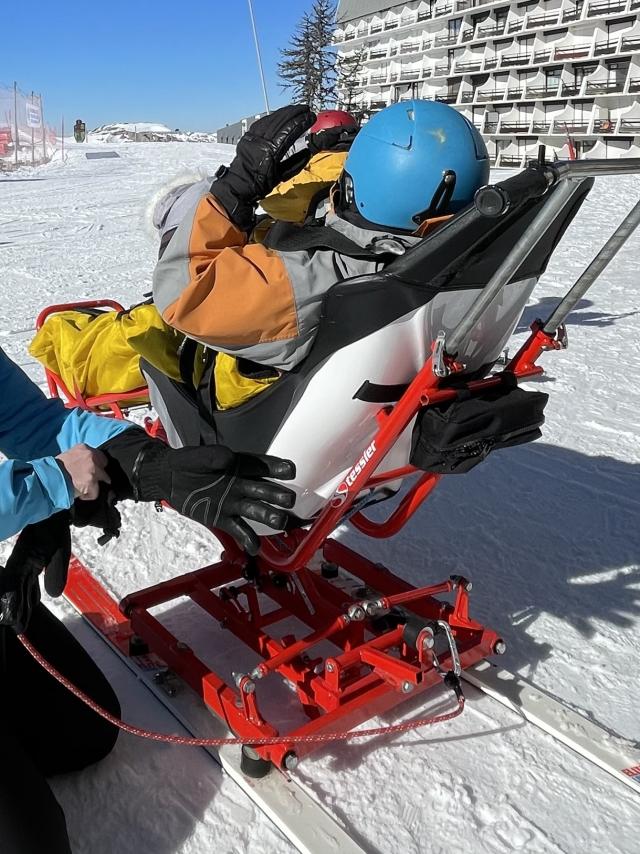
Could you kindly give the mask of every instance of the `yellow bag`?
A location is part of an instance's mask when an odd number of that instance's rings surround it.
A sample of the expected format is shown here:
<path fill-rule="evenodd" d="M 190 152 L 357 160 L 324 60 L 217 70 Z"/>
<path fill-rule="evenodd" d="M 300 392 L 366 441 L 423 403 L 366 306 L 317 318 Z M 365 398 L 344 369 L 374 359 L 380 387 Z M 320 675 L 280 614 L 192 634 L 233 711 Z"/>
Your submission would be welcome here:
<path fill-rule="evenodd" d="M 59 376 L 70 391 L 88 397 L 111 393 L 115 394 L 133 391 L 146 385 L 139 368 L 140 356 L 144 356 L 149 362 L 174 379 L 180 379 L 178 349 L 183 337 L 166 325 L 153 305 L 140 305 L 126 312 L 107 311 L 97 316 L 78 310 L 61 312 L 48 318 L 31 343 L 28 351 L 47 368 Z"/>

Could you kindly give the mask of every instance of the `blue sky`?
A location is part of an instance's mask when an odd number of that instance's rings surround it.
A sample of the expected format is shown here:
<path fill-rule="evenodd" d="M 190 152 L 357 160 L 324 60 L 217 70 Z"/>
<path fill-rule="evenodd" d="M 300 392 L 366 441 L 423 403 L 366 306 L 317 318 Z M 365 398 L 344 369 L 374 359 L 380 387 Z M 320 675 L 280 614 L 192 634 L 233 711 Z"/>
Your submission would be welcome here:
<path fill-rule="evenodd" d="M 5 3 L 2 15 L 3 38 L 0 53 L 0 84 L 12 85 L 14 78 L 24 91 L 39 91 L 43 94 L 46 120 L 58 126 L 63 113 L 68 127 L 80 116 L 91 127 L 113 121 L 154 121 L 185 129 L 214 130 L 228 122 L 264 109 L 246 0 L 77 0 L 58 0 L 52 4 L 40 0 L 35 4 Z M 288 101 L 277 83 L 278 48 L 285 46 L 300 16 L 312 6 L 312 0 L 253 0 L 261 40 L 269 94 L 273 107 Z"/>

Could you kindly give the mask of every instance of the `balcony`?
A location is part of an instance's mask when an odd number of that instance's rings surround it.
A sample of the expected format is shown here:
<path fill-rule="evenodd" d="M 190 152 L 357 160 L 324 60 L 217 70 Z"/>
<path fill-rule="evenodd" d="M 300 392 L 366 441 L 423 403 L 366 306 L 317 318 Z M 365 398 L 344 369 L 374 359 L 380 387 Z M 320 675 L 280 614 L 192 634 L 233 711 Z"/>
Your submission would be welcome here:
<path fill-rule="evenodd" d="M 518 32 L 523 29 L 524 25 L 524 20 L 516 20 L 512 21 L 508 24 L 507 31 L 508 34 Z"/>
<path fill-rule="evenodd" d="M 498 25 L 487 27 L 480 26 L 477 28 L 477 32 L 476 39 L 485 39 L 490 38 L 495 36 L 499 36 L 503 34 L 505 25 L 503 23 Z"/>
<path fill-rule="evenodd" d="M 400 81 L 414 81 L 420 79 L 421 75 L 421 71 L 405 71 L 400 73 Z"/>
<path fill-rule="evenodd" d="M 434 100 L 447 104 L 452 104 L 456 103 L 457 99 L 457 94 L 450 94 L 446 95 L 436 96 Z"/>
<path fill-rule="evenodd" d="M 433 13 L 435 17 L 439 17 L 451 14 L 453 11 L 453 4 L 452 3 L 446 4 L 440 6 L 436 6 Z"/>
<path fill-rule="evenodd" d="M 560 48 L 556 48 L 554 56 L 555 61 L 576 59 L 588 56 L 591 49 L 591 43 L 586 44 L 577 44 Z"/>
<path fill-rule="evenodd" d="M 527 64 L 531 61 L 532 55 L 531 53 L 523 53 L 521 54 L 515 54 L 507 55 L 503 54 L 501 57 L 500 66 L 504 67 Z"/>
<path fill-rule="evenodd" d="M 546 121 L 534 121 L 532 127 L 532 134 L 548 134 L 550 127 L 550 122 Z"/>
<path fill-rule="evenodd" d="M 434 76 L 447 76 L 450 72 L 450 67 L 448 63 L 445 63 L 434 66 Z"/>
<path fill-rule="evenodd" d="M 498 66 L 498 58 L 497 57 L 489 59 L 486 59 L 484 65 L 484 69 L 487 71 L 494 69 Z"/>
<path fill-rule="evenodd" d="M 426 11 L 422 11 L 418 13 L 416 20 L 418 23 L 431 18 L 431 12 L 427 10 Z"/>
<path fill-rule="evenodd" d="M 387 107 L 388 105 L 386 101 L 377 100 L 379 101 L 372 101 L 370 104 L 370 110 L 381 110 Z"/>
<path fill-rule="evenodd" d="M 415 42 L 408 44 L 404 44 L 400 46 L 400 55 L 408 54 L 421 51 L 421 47 L 420 42 Z"/>
<path fill-rule="evenodd" d="M 433 48 L 456 44 L 457 42 L 457 35 L 448 35 L 444 36 L 440 36 L 435 38 L 433 44 Z"/>
<path fill-rule="evenodd" d="M 500 129 L 500 133 L 512 134 L 525 133 L 529 133 L 530 121 L 522 122 L 509 122 L 502 122 Z"/>
<path fill-rule="evenodd" d="M 454 68 L 454 73 L 474 73 L 480 71 L 482 68 L 482 60 L 477 61 L 473 61 L 461 62 L 456 62 Z"/>
<path fill-rule="evenodd" d="M 472 41 L 474 38 L 474 29 L 469 29 L 462 33 L 461 40 L 460 38 L 461 43 L 466 43 Z"/>
<path fill-rule="evenodd" d="M 627 38 L 623 37 L 621 44 L 621 52 L 627 52 L 640 50 L 640 37 Z"/>
<path fill-rule="evenodd" d="M 541 64 L 550 61 L 552 52 L 550 48 L 549 50 L 538 51 L 534 52 L 533 59 L 534 64 Z"/>
<path fill-rule="evenodd" d="M 594 49 L 594 56 L 596 57 L 615 53 L 617 49 L 618 43 L 617 38 L 616 40 L 610 41 L 597 42 Z"/>
<path fill-rule="evenodd" d="M 595 81 L 587 83 L 585 93 L 587 95 L 610 94 L 622 92 L 624 89 L 625 80 L 612 80 L 610 81 Z"/>
<path fill-rule="evenodd" d="M 518 154 L 516 155 L 504 155 L 504 154 L 500 156 L 500 165 L 503 166 L 519 167 L 521 164 L 523 155 Z"/>
<path fill-rule="evenodd" d="M 577 134 L 587 134 L 589 122 L 583 120 L 579 121 L 575 120 L 555 120 L 553 123 L 553 133 L 564 135 L 568 133 Z"/>
<path fill-rule="evenodd" d="M 371 25 L 369 30 L 369 34 L 372 35 L 379 33 L 383 31 L 383 27 L 382 23 L 378 24 L 373 24 Z"/>
<path fill-rule="evenodd" d="M 484 128 L 484 133 L 489 134 L 494 134 L 497 132 L 498 122 L 496 121 L 486 121 Z"/>
<path fill-rule="evenodd" d="M 371 75 L 370 79 L 370 83 L 375 85 L 387 82 L 387 74 L 385 73 L 383 74 Z"/>
<path fill-rule="evenodd" d="M 629 82 L 629 93 L 635 93 L 640 92 L 640 78 L 632 78 Z"/>
<path fill-rule="evenodd" d="M 562 83 L 561 96 L 564 97 L 579 96 L 581 88 L 581 84 L 571 83 Z"/>
<path fill-rule="evenodd" d="M 499 101 L 503 100 L 506 90 L 495 88 L 491 90 L 476 91 L 476 101 L 484 103 Z"/>
<path fill-rule="evenodd" d="M 594 133 L 609 134 L 614 133 L 615 129 L 615 122 L 608 119 L 599 119 L 594 122 Z"/>
<path fill-rule="evenodd" d="M 554 12 L 541 15 L 532 15 L 527 17 L 526 22 L 526 29 L 532 29 L 553 25 L 555 25 L 558 21 L 558 17 L 559 11 Z"/>
<path fill-rule="evenodd" d="M 629 134 L 640 135 L 640 120 L 634 120 L 622 119 L 620 123 L 619 133 L 625 133 Z"/>
<path fill-rule="evenodd" d="M 527 87 L 526 92 L 526 99 L 534 100 L 538 100 L 546 98 L 557 97 L 558 88 L 557 84 L 553 86 L 531 87 Z"/>
<path fill-rule="evenodd" d="M 397 20 L 389 20 L 384 23 L 384 30 L 387 31 L 391 30 L 396 29 L 399 27 L 399 21 Z"/>
<path fill-rule="evenodd" d="M 581 10 L 577 9 L 563 11 L 562 18 L 562 23 L 567 23 L 575 21 L 579 19 L 581 14 Z"/>
<path fill-rule="evenodd" d="M 523 87 L 515 87 L 513 88 L 508 88 L 507 92 L 507 96 L 508 100 L 517 100 L 522 98 L 523 94 Z"/>
<path fill-rule="evenodd" d="M 369 60 L 374 60 L 387 57 L 387 51 L 386 47 L 381 49 L 377 49 L 369 51 Z"/>
<path fill-rule="evenodd" d="M 476 97 L 476 93 L 472 91 L 464 91 L 461 97 L 461 103 L 465 104 L 466 103 L 470 103 L 474 101 Z"/>
<path fill-rule="evenodd" d="M 587 17 L 590 18 L 599 16 L 619 13 L 624 11 L 626 7 L 626 0 L 604 0 L 604 2 L 593 2 L 589 4 L 587 11 Z"/>

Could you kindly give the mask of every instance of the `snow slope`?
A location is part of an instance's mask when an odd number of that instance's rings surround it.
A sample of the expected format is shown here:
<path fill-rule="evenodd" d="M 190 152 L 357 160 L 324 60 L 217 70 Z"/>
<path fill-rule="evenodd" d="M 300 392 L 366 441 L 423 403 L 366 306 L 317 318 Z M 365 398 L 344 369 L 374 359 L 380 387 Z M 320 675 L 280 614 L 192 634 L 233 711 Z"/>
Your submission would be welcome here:
<path fill-rule="evenodd" d="M 640 434 L 640 284 L 636 273 L 640 238 L 635 236 L 569 320 L 570 350 L 544 358 L 548 373 L 538 385 L 551 394 L 543 441 L 503 453 L 463 478 L 448 478 L 400 536 L 388 542 L 369 542 L 347 529 L 342 537 L 415 582 L 428 583 L 460 571 L 474 579 L 473 613 L 502 632 L 510 647 L 503 663 L 625 737 L 638 742 L 640 627 Z M 374 854 L 461 852 L 503 854 L 507 852 L 636 854 L 640 803 L 637 796 L 489 699 L 482 699 L 450 724 L 385 740 L 328 747 L 302 762 L 298 773 L 326 805 L 345 820 L 363 846 Z M 83 156 L 92 146 L 71 146 L 67 161 L 0 180 L 0 345 L 40 383 L 43 375 L 26 353 L 37 311 L 45 304 L 71 299 L 111 296 L 130 304 L 150 289 L 155 247 L 142 227 L 144 205 L 160 184 L 178 174 L 229 162 L 234 149 L 221 144 L 113 144 L 121 159 L 88 161 Z M 56 792 L 65 807 L 75 852 L 155 854 L 240 851 L 285 852 L 291 847 L 200 751 L 148 744 L 123 735 L 111 757 L 85 774 L 55 781 Z M 157 515 L 150 507 L 126 507 L 124 536 L 100 550 L 86 530 L 76 534 L 79 553 L 117 595 L 212 561 L 217 547 L 211 537 L 168 512 Z M 520 338 L 530 321 L 549 310 L 640 192 L 640 176 L 601 180 L 561 244 L 520 325 Z M 118 689 L 126 719 L 163 729 L 173 726 L 107 651 L 99 647 L 62 603 L 53 605 L 85 639 Z M 167 616 L 198 631 L 197 618 L 186 606 L 174 605 Z M 226 637 L 217 634 L 212 655 L 231 670 Z M 407 715 L 421 711 L 420 703 L 408 701 Z"/>
<path fill-rule="evenodd" d="M 215 143 L 217 139 L 217 133 L 196 132 L 173 130 L 165 125 L 157 123 L 143 122 L 135 123 L 130 122 L 126 123 L 114 123 L 101 126 L 89 132 L 89 138 L 92 143 L 99 141 L 110 143 L 115 142 L 143 140 L 153 142 L 163 142 L 170 141 Z"/>

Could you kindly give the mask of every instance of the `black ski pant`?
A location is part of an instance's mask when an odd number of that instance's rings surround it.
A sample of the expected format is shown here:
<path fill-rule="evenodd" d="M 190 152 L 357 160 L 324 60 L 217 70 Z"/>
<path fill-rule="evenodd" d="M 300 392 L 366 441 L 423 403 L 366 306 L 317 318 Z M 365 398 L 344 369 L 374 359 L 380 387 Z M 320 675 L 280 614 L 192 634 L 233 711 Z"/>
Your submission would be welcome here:
<path fill-rule="evenodd" d="M 5 854 L 71 854 L 64 814 L 45 778 L 55 775 L 77 771 L 104 758 L 114 746 L 118 731 L 78 700 L 35 662 L 19 642 L 13 630 L 0 627 L 0 853 Z M 120 716 L 119 703 L 109 683 L 90 657 L 64 626 L 44 605 L 40 604 L 34 613 L 27 634 L 32 643 L 53 665 L 93 699 L 113 714 Z"/>

